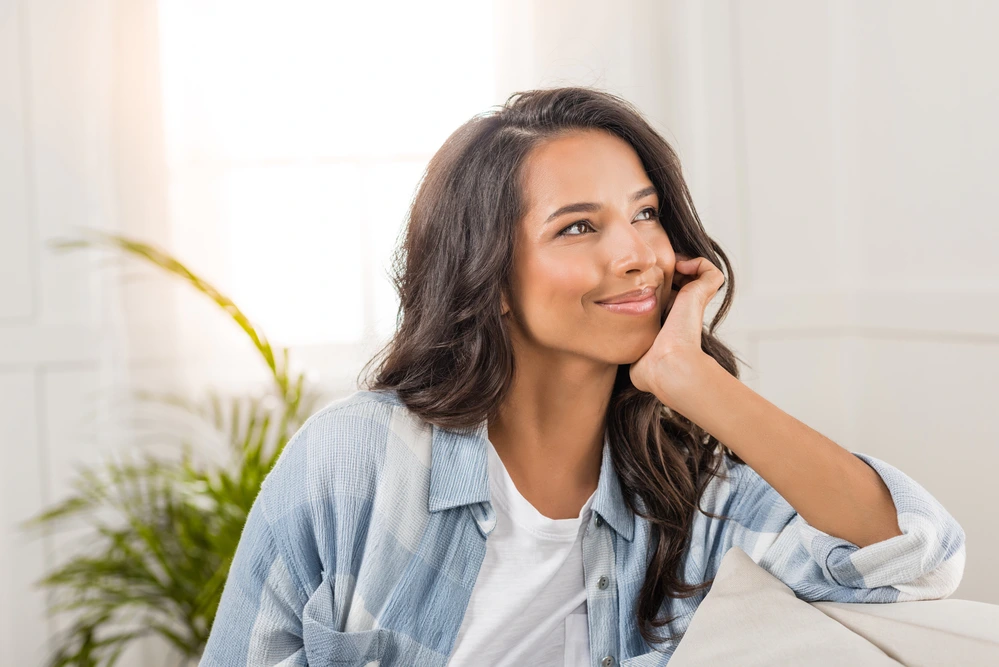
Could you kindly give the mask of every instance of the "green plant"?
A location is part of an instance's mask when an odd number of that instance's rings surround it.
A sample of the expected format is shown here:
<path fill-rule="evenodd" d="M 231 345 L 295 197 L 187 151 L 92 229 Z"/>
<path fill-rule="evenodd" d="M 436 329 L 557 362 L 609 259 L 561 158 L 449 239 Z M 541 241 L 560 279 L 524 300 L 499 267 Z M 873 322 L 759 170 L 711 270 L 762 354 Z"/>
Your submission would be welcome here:
<path fill-rule="evenodd" d="M 275 348 L 230 299 L 171 257 L 150 245 L 118 235 L 95 232 L 97 238 L 57 243 L 62 249 L 108 244 L 148 262 L 189 284 L 224 310 L 249 337 L 273 376 L 272 388 L 257 396 L 227 397 L 211 392 L 202 404 L 168 393 L 134 392 L 138 400 L 164 404 L 205 421 L 230 444 L 234 462 L 228 465 L 195 463 L 196 442 L 182 441 L 179 457 L 149 454 L 125 455 L 93 467 L 79 468 L 70 497 L 26 521 L 23 527 L 44 530 L 82 520 L 90 547 L 57 566 L 36 584 L 53 592 L 53 611 L 71 616 L 70 627 L 56 639 L 49 665 L 113 665 L 132 641 L 147 635 L 159 635 L 175 647 L 186 663 L 197 659 L 203 651 L 247 514 L 261 485 L 287 441 L 315 409 L 323 396 L 307 386 L 305 373 L 290 371 L 287 348 Z"/>

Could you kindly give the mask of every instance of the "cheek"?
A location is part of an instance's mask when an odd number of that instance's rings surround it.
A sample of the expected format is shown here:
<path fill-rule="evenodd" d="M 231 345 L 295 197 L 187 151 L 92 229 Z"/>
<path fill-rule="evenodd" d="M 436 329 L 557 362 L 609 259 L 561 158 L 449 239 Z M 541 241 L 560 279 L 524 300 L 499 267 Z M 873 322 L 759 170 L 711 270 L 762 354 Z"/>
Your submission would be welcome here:
<path fill-rule="evenodd" d="M 524 296 L 533 303 L 534 307 L 545 309 L 554 316 L 556 308 L 562 317 L 568 316 L 567 309 L 582 308 L 583 297 L 600 285 L 600 275 L 591 262 L 580 260 L 575 261 L 570 257 L 537 257 L 530 264 L 528 282 L 524 284 L 529 286 L 529 293 Z"/>
<path fill-rule="evenodd" d="M 661 257 L 673 257 L 674 253 L 673 247 L 669 237 L 669 233 L 665 229 L 660 226 L 656 233 L 652 243 L 657 255 Z"/>
<path fill-rule="evenodd" d="M 660 264 L 672 266 L 676 263 L 676 253 L 673 249 L 673 244 L 669 242 L 669 237 L 664 231 L 662 237 L 657 240 L 656 247 L 656 256 L 658 256 Z"/>
<path fill-rule="evenodd" d="M 675 253 L 665 233 L 664 232 L 653 244 L 654 251 L 657 258 L 657 265 L 668 275 L 673 271 L 676 261 Z"/>

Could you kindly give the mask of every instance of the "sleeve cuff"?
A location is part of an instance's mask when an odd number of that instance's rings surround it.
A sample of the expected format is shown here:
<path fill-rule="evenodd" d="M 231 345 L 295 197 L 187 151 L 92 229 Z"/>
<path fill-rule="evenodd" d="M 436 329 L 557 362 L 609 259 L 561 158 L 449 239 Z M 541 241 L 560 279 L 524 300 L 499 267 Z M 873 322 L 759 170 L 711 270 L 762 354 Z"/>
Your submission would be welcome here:
<path fill-rule="evenodd" d="M 874 457 L 852 452 L 879 473 L 889 490 L 897 511 L 897 521 L 902 534 L 862 548 L 846 540 L 832 536 L 811 525 L 799 514 L 798 529 L 801 543 L 830 579 L 843 586 L 858 588 L 895 587 L 904 594 L 898 599 L 937 599 L 952 594 L 963 576 L 965 553 L 965 534 L 963 528 L 927 490 L 900 470 Z"/>

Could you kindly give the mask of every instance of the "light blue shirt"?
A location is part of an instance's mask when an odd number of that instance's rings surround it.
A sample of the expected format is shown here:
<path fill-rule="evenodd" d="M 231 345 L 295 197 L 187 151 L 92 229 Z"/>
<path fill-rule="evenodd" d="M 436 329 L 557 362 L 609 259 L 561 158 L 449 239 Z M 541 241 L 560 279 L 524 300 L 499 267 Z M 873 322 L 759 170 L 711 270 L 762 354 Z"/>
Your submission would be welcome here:
<path fill-rule="evenodd" d="M 329 404 L 310 417 L 289 441 L 250 510 L 201 662 L 202 666 L 269 665 L 414 665 L 434 667 L 447 665 L 495 522 L 487 473 L 487 422 L 464 434 L 430 425 L 409 411 L 394 392 L 359 391 Z M 961 526 L 929 492 L 898 469 L 873 457 L 853 452 L 880 474 L 891 493 L 903 534 L 862 548 L 810 526 L 752 467 L 722 459 L 728 479 L 711 479 L 699 503 L 703 510 L 733 517 L 728 522 L 696 513 L 683 569 L 687 583 L 698 583 L 714 576 L 727 549 L 736 545 L 805 600 L 878 603 L 946 598 L 959 586 L 965 564 L 965 533 Z M 591 656 L 594 666 L 652 667 L 666 665 L 678 641 L 650 647 L 640 636 L 634 610 L 646 572 L 649 523 L 629 510 L 605 440 L 599 481 L 582 544 Z M 660 613 L 678 616 L 665 630 L 682 635 L 707 590 L 687 599 L 665 599 Z"/>

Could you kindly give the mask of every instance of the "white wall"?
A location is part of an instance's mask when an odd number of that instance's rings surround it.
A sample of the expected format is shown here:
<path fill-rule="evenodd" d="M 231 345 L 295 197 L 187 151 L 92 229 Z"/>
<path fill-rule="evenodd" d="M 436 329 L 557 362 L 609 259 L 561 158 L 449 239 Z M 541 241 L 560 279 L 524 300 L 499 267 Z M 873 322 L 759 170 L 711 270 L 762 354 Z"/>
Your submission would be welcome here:
<path fill-rule="evenodd" d="M 992 477 L 999 462 L 999 427 L 993 418 L 999 387 L 999 169 L 994 158 L 999 152 L 999 48 L 992 29 L 999 23 L 999 3 L 967 1 L 775 0 L 736 2 L 672 1 L 663 39 L 671 44 L 672 92 L 664 121 L 673 131 L 702 219 L 735 260 L 737 302 L 723 331 L 751 365 L 743 378 L 773 402 L 847 448 L 880 457 L 901 469 L 933 493 L 967 530 L 966 576 L 953 597 L 999 603 L 999 579 L 990 557 L 999 547 L 996 513 L 999 493 Z"/>
<path fill-rule="evenodd" d="M 173 357 L 171 322 L 164 316 L 173 299 L 167 283 L 138 265 L 121 263 L 122 254 L 95 251 L 56 252 L 49 244 L 53 240 L 79 238 L 78 227 L 123 231 L 165 241 L 156 61 L 142 56 L 156 53 L 154 3 L 131 0 L 91 0 L 87 3 L 42 0 L 0 4 L 0 432 L 3 461 L 0 476 L 0 665 L 41 665 L 51 634 L 66 628 L 64 621 L 45 618 L 46 598 L 31 584 L 71 550 L 79 533 L 67 532 L 35 537 L 20 530 L 18 523 L 66 496 L 75 463 L 94 463 L 111 450 L 132 445 L 131 413 L 123 392 L 135 380 L 148 377 L 165 389 L 171 386 L 171 365 L 149 358 L 150 351 Z M 157 664 L 147 657 L 163 653 L 138 645 L 124 655 L 123 664 Z M 135 284 L 120 287 L 121 277 Z"/>

